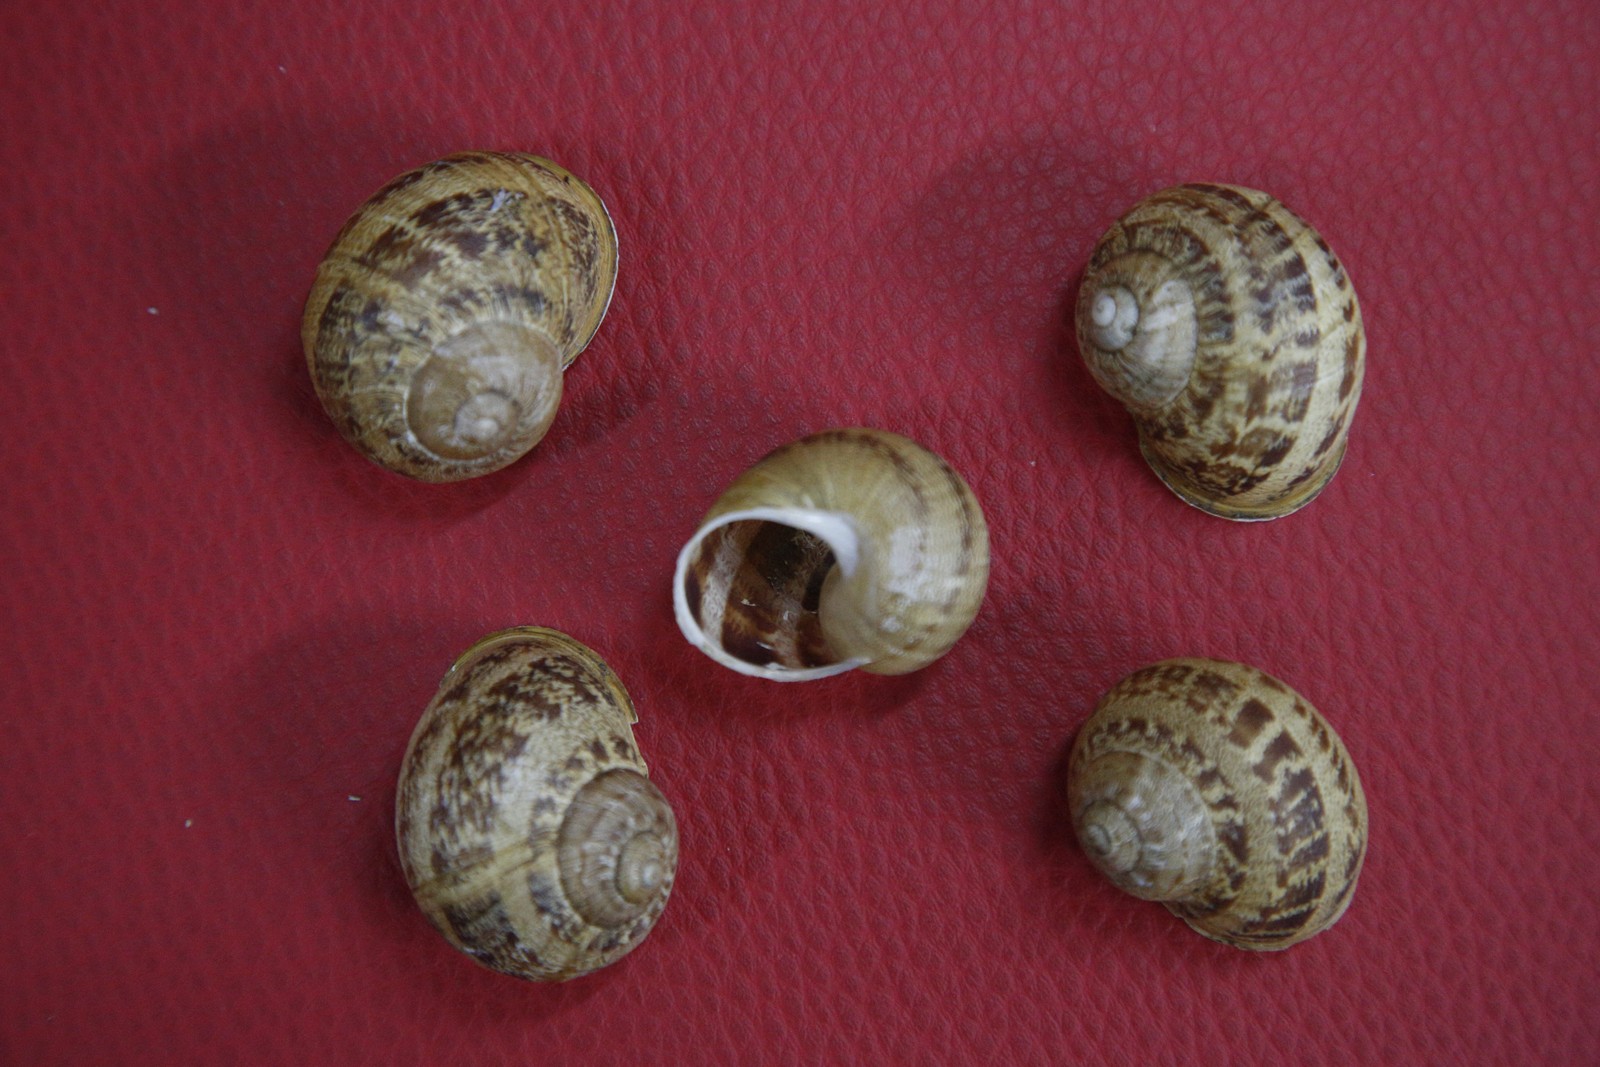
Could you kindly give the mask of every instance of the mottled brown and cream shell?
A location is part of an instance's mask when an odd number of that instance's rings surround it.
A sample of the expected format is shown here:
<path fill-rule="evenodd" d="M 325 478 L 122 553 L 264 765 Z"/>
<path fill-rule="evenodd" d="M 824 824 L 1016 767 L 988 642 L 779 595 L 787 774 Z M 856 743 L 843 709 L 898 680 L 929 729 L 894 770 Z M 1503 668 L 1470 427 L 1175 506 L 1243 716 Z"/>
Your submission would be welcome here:
<path fill-rule="evenodd" d="M 529 451 L 547 432 L 560 402 L 563 372 L 592 339 L 607 309 L 618 269 L 615 229 L 599 197 L 583 182 L 552 162 L 530 155 L 476 152 L 449 156 L 397 177 L 371 198 L 343 227 L 320 266 L 304 312 L 301 336 L 317 394 L 339 431 L 364 454 L 386 468 L 428 482 L 456 481 L 500 469 Z"/>
<path fill-rule="evenodd" d="M 1076 325 L 1079 348 L 1097 382 L 1125 405 L 1133 416 L 1146 461 L 1180 498 L 1211 514 L 1235 520 L 1263 520 L 1284 516 L 1308 504 L 1328 483 L 1340 465 L 1363 378 L 1365 341 L 1359 305 L 1349 279 L 1329 245 L 1299 217 L 1266 193 L 1227 185 L 1193 184 L 1168 189 L 1141 202 L 1114 224 L 1092 252 L 1078 295 Z"/>
<path fill-rule="evenodd" d="M 619 679 L 593 651 L 558 631 L 526 626 L 489 635 L 470 648 L 450 670 L 412 735 L 399 780 L 395 815 L 399 856 L 408 883 L 421 910 L 450 943 L 488 968 L 526 979 L 563 980 L 597 970 L 629 952 L 649 933 L 667 903 L 676 870 L 678 839 L 673 810 L 651 781 L 632 737 L 633 707 Z"/>
<path fill-rule="evenodd" d="M 1283 949 L 1326 929 L 1345 912 L 1355 888 L 1367 846 L 1367 810 L 1360 779 L 1342 742 L 1319 713 L 1286 684 L 1250 666 L 1213 660 L 1176 658 L 1137 670 L 1110 689 L 1081 730 L 1069 757 L 1068 796 L 1075 833 L 1092 863 L 1118 887 L 1142 899 L 1159 900 L 1201 934 L 1234 947 L 1257 950 Z"/>
<path fill-rule="evenodd" d="M 966 482 L 941 459 L 910 439 L 878 429 L 826 430 L 777 449 L 740 476 L 717 501 L 678 557 L 673 590 L 676 618 L 687 639 L 717 662 L 748 675 L 786 681 L 820 678 L 858 667 L 881 674 L 903 674 L 925 666 L 947 652 L 972 623 L 986 591 L 989 563 L 987 528 L 981 509 Z"/>

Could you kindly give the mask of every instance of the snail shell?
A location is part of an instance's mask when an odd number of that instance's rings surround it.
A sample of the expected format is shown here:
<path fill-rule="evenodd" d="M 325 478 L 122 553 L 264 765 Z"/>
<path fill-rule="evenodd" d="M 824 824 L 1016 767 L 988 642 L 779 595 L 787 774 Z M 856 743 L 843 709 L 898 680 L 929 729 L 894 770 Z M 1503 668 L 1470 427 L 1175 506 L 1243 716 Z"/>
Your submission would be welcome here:
<path fill-rule="evenodd" d="M 1284 949 L 1325 929 L 1343 915 L 1353 894 L 1366 849 L 1367 811 L 1359 776 L 1343 744 L 1319 713 L 1286 684 L 1250 666 L 1213 660 L 1176 658 L 1137 670 L 1108 691 L 1080 733 L 1069 756 L 1068 795 L 1075 833 L 1093 864 L 1120 888 L 1142 899 L 1159 900 L 1204 936 L 1246 950 Z"/>
<path fill-rule="evenodd" d="M 1076 325 L 1079 348 L 1097 382 L 1125 405 L 1133 416 L 1147 463 L 1180 498 L 1211 514 L 1238 520 L 1266 520 L 1286 515 L 1308 504 L 1325 487 L 1340 465 L 1363 378 L 1365 341 L 1359 305 L 1349 279 L 1328 244 L 1306 223 L 1266 193 L 1232 186 L 1199 184 L 1170 188 L 1141 202 L 1112 226 L 1093 251 L 1078 296 Z"/>
<path fill-rule="evenodd" d="M 885 431 L 855 428 L 825 431 L 778 448 L 739 477 L 717 501 L 678 557 L 674 583 L 675 618 L 687 639 L 719 663 L 746 674 L 784 681 L 820 678 L 858 667 L 880 674 L 904 674 L 926 665 L 948 651 L 973 621 L 986 589 L 989 565 L 987 529 L 981 509 L 967 484 L 940 458 L 909 439 Z"/>
<path fill-rule="evenodd" d="M 501 469 L 529 451 L 547 432 L 561 398 L 562 374 L 595 335 L 609 303 L 617 271 L 616 232 L 601 200 L 589 187 L 553 162 L 529 155 L 478 152 L 450 156 L 400 176 L 381 189 L 344 226 L 321 264 L 304 312 L 302 338 L 316 392 L 341 434 L 372 460 L 389 469 L 426 482 L 455 481 Z"/>
<path fill-rule="evenodd" d="M 597 970 L 629 952 L 647 935 L 667 903 L 676 869 L 678 837 L 673 811 L 647 774 L 632 736 L 633 707 L 619 679 L 593 651 L 562 633 L 534 626 L 491 633 L 466 652 L 448 672 L 412 736 L 399 778 L 396 823 L 400 860 L 420 909 L 452 945 L 491 969 L 526 979 L 563 980 Z"/>

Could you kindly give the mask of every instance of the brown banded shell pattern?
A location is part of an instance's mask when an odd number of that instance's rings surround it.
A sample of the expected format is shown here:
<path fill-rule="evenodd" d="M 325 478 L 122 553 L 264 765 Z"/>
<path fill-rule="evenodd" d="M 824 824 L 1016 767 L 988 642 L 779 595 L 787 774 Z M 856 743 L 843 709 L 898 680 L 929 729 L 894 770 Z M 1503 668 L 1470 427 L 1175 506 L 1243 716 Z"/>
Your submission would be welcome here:
<path fill-rule="evenodd" d="M 1367 808 L 1359 776 L 1342 742 L 1319 713 L 1289 686 L 1261 671 L 1241 664 L 1201 659 L 1174 659 L 1137 670 L 1111 688 L 1083 727 L 1069 756 L 1068 795 L 1075 831 L 1091 861 L 1119 887 L 1142 898 L 1159 900 L 1204 936 L 1236 947 L 1257 950 L 1283 949 L 1326 929 L 1344 913 L 1354 892 L 1367 846 Z"/>
<path fill-rule="evenodd" d="M 882 430 L 853 428 L 824 431 L 780 447 L 736 479 L 717 501 L 679 557 L 673 592 L 678 623 L 691 643 L 725 666 L 755 676 L 791 681 L 822 677 L 856 667 L 875 673 L 898 674 L 920 669 L 946 653 L 973 622 L 986 590 L 989 567 L 988 531 L 982 512 L 967 483 L 939 457 L 908 438 Z"/>
<path fill-rule="evenodd" d="M 1365 340 L 1360 310 L 1351 282 L 1331 248 L 1307 223 L 1266 193 L 1228 185 L 1193 184 L 1168 189 L 1141 202 L 1113 225 L 1092 252 L 1079 293 L 1076 317 L 1079 348 L 1095 380 L 1130 408 L 1148 464 L 1179 497 L 1201 509 L 1233 520 L 1280 518 L 1311 502 L 1339 468 L 1364 374 Z"/>
<path fill-rule="evenodd" d="M 413 734 L 398 783 L 396 829 L 402 869 L 421 910 L 450 943 L 485 966 L 521 978 L 561 981 L 612 963 L 640 943 L 661 915 L 672 888 L 677 856 L 677 827 L 669 804 L 650 780 L 632 736 L 633 707 L 619 679 L 593 651 L 558 631 L 528 626 L 487 636 L 468 651 L 448 673 Z"/>
<path fill-rule="evenodd" d="M 560 397 L 561 373 L 590 342 L 607 310 L 617 271 L 617 235 L 602 202 L 588 186 L 560 166 L 532 155 L 477 152 L 453 155 L 399 176 L 376 194 L 345 224 L 320 266 L 302 318 L 302 340 L 317 394 L 341 434 L 377 464 L 431 483 L 458 480 L 503 468 L 532 448 L 548 429 Z"/>

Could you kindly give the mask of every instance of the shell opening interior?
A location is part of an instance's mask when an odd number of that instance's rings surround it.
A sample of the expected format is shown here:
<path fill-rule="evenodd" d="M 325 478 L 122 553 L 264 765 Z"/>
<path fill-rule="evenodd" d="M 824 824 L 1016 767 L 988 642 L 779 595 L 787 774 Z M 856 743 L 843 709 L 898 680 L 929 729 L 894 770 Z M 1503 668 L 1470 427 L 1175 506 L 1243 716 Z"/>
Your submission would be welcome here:
<path fill-rule="evenodd" d="M 779 680 L 801 680 L 824 677 L 860 666 L 867 660 L 842 656 L 830 646 L 822 629 L 819 607 L 826 578 L 835 570 L 848 579 L 859 565 L 860 541 L 852 520 L 844 514 L 800 509 L 758 508 L 723 515 L 703 525 L 680 553 L 674 581 L 674 608 L 680 628 L 689 642 L 725 666 L 745 674 Z"/>

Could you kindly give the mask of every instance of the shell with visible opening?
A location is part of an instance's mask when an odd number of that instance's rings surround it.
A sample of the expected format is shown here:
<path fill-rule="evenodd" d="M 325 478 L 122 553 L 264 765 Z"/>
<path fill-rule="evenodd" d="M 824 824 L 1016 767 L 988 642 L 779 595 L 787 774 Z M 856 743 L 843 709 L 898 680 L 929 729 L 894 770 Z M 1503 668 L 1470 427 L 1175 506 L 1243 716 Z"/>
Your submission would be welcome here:
<path fill-rule="evenodd" d="M 676 619 L 689 641 L 719 663 L 748 675 L 786 681 L 820 678 L 858 667 L 881 674 L 903 674 L 927 665 L 948 651 L 973 622 L 986 590 L 989 565 L 987 529 L 981 509 L 966 482 L 940 458 L 909 439 L 884 431 L 858 428 L 823 431 L 777 449 L 739 477 L 719 499 L 679 555 L 673 586 Z"/>

